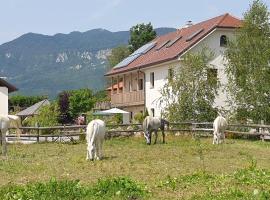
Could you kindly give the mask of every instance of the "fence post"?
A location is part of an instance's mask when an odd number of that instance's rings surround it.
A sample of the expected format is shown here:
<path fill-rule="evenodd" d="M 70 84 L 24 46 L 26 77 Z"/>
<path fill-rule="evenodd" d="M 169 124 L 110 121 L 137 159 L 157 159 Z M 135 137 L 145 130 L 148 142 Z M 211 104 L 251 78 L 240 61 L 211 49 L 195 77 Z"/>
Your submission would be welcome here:
<path fill-rule="evenodd" d="M 40 139 L 40 130 L 38 125 L 37 130 L 37 143 L 39 143 Z"/>
<path fill-rule="evenodd" d="M 3 156 L 6 156 L 7 155 L 7 151 L 6 136 L 6 132 L 3 133 L 3 131 L 1 135 L 2 137 L 1 136 L 2 144 L 2 152 Z"/>
<path fill-rule="evenodd" d="M 263 142 L 265 138 L 264 132 L 264 128 L 262 127 L 259 128 L 259 132 L 261 135 L 260 136 L 262 140 Z M 261 120 L 261 125 L 264 125 L 264 120 Z"/>

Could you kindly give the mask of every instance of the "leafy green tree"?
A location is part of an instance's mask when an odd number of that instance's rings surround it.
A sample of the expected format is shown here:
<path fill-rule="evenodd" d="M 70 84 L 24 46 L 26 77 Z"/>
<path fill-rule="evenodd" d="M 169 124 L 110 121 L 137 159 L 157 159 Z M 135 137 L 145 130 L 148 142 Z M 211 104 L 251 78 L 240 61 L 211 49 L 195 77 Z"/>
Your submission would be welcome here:
<path fill-rule="evenodd" d="M 95 99 L 93 93 L 90 89 L 80 89 L 76 90 L 70 91 L 69 102 L 69 108 L 71 115 L 74 119 L 76 117 L 81 113 L 85 113 L 93 108 L 95 103 Z"/>
<path fill-rule="evenodd" d="M 269 20 L 270 14 L 266 5 L 259 0 L 254 0 L 249 9 L 244 15 L 243 25 L 242 26 L 237 33 L 234 40 L 230 41 L 226 52 L 226 56 L 229 62 L 226 69 L 228 78 L 228 91 L 230 98 L 229 100 L 231 105 L 233 105 L 238 120 L 242 120 L 251 119 L 255 122 L 259 122 L 260 120 L 264 120 L 269 123 L 270 121 L 270 65 L 269 67 L 270 59 L 270 29 Z"/>
<path fill-rule="evenodd" d="M 115 66 L 122 61 L 122 60 L 130 55 L 130 51 L 128 47 L 128 46 L 121 45 L 123 46 L 119 46 L 113 49 L 112 50 L 111 54 L 108 58 L 109 66 L 109 68 L 111 68 Z"/>
<path fill-rule="evenodd" d="M 156 37 L 156 33 L 151 24 L 151 23 L 146 24 L 142 23 L 143 24 L 138 24 L 132 27 L 131 26 L 130 33 L 130 41 L 129 39 L 130 50 L 131 54 L 133 52 L 145 44 L 152 40 Z"/>
<path fill-rule="evenodd" d="M 58 104 L 57 103 L 53 103 L 50 105 L 46 105 L 40 108 L 38 115 L 29 118 L 25 120 L 24 121 L 24 125 L 31 126 L 37 126 L 35 125 L 44 126 L 53 126 L 58 125 L 58 117 L 60 113 L 59 110 Z"/>
<path fill-rule="evenodd" d="M 194 54 L 189 53 L 185 55 L 181 63 L 181 67 L 179 67 L 172 73 L 170 73 L 170 77 L 168 77 L 168 80 L 164 87 L 161 91 L 162 97 L 160 101 L 165 107 L 164 116 L 171 121 L 187 121 L 191 120 L 198 121 L 211 121 L 215 118 L 217 113 L 217 109 L 213 108 L 213 104 L 220 84 L 215 76 L 213 76 L 208 72 L 211 72 L 208 63 L 211 59 L 213 55 L 208 49 L 203 49 L 202 51 Z"/>

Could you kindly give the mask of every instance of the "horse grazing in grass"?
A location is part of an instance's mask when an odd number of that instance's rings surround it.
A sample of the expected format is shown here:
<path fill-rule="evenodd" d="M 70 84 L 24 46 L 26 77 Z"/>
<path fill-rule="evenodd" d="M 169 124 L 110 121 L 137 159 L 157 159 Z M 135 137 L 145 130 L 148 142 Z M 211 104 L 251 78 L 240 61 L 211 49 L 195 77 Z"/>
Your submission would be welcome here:
<path fill-rule="evenodd" d="M 16 132 L 17 137 L 20 137 L 21 131 L 19 128 L 21 127 L 21 121 L 20 117 L 14 115 L 10 115 L 4 116 L 5 115 L 0 115 L 0 125 L 1 139 L 1 143 L 3 146 L 3 152 L 1 152 L 5 155 L 7 151 L 5 143 L 6 143 L 6 136 L 8 133 L 8 129 L 9 129 L 11 125 L 15 127 L 17 129 Z"/>
<path fill-rule="evenodd" d="M 163 138 L 163 143 L 165 143 L 165 132 L 164 134 L 165 125 L 169 126 L 169 122 L 164 119 L 163 119 L 156 117 L 147 116 L 144 120 L 143 122 L 143 126 L 144 136 L 146 138 L 146 142 L 149 146 L 151 143 L 152 132 L 156 133 L 155 134 L 155 140 L 154 144 L 156 144 L 157 140 L 157 135 L 158 129 L 162 129 L 161 130 Z"/>
<path fill-rule="evenodd" d="M 227 123 L 226 119 L 224 117 L 220 116 L 219 116 L 214 120 L 213 127 L 213 131 L 214 129 L 213 136 L 213 144 L 219 144 L 223 142 L 224 142 L 225 138 L 225 133 L 224 133 L 226 129 L 228 124 Z"/>
<path fill-rule="evenodd" d="M 105 136 L 106 129 L 104 121 L 97 119 L 96 120 L 92 120 L 87 126 L 86 133 L 87 149 L 87 153 L 86 160 L 94 160 L 95 157 L 98 160 L 102 159 L 102 147 Z"/>

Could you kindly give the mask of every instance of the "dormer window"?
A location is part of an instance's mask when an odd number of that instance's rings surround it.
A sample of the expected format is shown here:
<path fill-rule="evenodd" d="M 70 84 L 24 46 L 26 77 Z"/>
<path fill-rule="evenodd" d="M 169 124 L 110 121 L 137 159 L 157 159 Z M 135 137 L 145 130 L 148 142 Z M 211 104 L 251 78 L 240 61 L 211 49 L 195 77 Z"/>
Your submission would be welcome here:
<path fill-rule="evenodd" d="M 227 45 L 227 36 L 226 35 L 222 35 L 220 38 L 220 46 L 222 47 L 226 47 Z"/>

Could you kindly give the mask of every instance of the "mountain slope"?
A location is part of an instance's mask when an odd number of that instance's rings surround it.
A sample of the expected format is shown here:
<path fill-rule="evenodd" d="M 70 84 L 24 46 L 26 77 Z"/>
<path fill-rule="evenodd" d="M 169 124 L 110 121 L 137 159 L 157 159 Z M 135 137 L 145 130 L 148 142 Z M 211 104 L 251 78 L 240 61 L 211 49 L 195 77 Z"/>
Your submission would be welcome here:
<path fill-rule="evenodd" d="M 8 80 L 19 88 L 20 93 L 27 95 L 47 95 L 53 97 L 63 90 L 76 89 L 86 87 L 96 90 L 104 88 L 104 74 L 106 69 L 107 59 L 111 49 L 117 46 L 128 43 L 129 35 L 129 31 L 112 32 L 102 29 L 95 29 L 85 32 L 72 32 L 68 34 L 58 34 L 50 36 L 40 34 L 30 33 L 25 34 L 18 38 L 10 42 L 0 45 L 0 77 L 8 77 Z M 176 30 L 171 28 L 160 28 L 155 31 L 160 35 Z"/>

